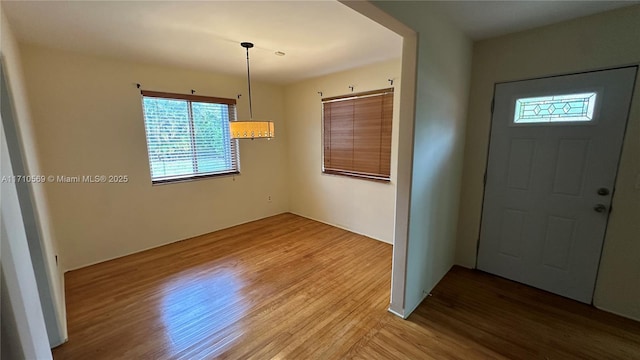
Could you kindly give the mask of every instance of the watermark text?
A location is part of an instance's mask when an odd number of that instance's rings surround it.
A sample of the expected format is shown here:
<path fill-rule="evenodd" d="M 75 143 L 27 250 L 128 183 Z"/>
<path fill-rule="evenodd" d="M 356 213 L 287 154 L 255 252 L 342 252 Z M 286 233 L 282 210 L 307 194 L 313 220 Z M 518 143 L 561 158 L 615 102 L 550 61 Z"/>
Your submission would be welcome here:
<path fill-rule="evenodd" d="M 9 176 L 0 176 L 0 183 L 129 183 L 129 175 L 11 175 Z"/>

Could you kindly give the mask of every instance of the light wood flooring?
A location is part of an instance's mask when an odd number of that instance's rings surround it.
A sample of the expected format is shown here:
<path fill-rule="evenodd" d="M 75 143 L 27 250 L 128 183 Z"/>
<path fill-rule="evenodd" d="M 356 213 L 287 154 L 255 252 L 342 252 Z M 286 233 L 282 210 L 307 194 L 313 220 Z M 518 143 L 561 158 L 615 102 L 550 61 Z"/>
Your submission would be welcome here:
<path fill-rule="evenodd" d="M 640 359 L 640 324 L 551 294 L 476 271 L 454 267 L 408 320 L 403 320 L 387 312 L 389 297 L 392 246 L 291 214 L 283 214 L 70 272 L 65 276 L 69 335 L 69 342 L 53 350 L 54 359 L 344 359 Z"/>

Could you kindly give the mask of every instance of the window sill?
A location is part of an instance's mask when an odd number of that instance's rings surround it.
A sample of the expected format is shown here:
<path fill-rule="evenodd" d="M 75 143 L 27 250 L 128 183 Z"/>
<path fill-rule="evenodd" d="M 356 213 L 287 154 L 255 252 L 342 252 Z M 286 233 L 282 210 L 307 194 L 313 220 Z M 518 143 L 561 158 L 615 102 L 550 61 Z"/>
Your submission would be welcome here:
<path fill-rule="evenodd" d="M 324 174 L 344 176 L 356 178 L 366 180 L 383 183 L 390 183 L 390 177 L 388 177 L 377 175 L 360 173 L 344 171 L 334 170 L 328 170 L 326 169 L 322 171 Z"/>
<path fill-rule="evenodd" d="M 187 182 L 205 179 L 217 177 L 233 176 L 241 174 L 239 171 L 231 171 L 229 172 L 216 173 L 208 174 L 197 175 L 187 176 L 180 176 L 160 179 L 156 180 L 152 180 L 152 185 L 162 185 L 176 183 Z"/>

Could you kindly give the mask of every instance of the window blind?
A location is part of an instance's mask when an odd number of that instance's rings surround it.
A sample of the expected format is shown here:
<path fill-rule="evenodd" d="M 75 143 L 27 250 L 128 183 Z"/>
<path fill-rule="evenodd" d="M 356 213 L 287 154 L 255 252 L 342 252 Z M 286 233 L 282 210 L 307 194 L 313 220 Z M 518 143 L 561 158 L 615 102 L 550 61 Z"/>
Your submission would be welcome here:
<path fill-rule="evenodd" d="M 390 181 L 392 115 L 393 111 L 393 87 L 364 93 L 322 99 L 323 103 L 323 172 L 342 175 L 353 176 L 376 180 Z"/>
<path fill-rule="evenodd" d="M 153 183 L 159 183 L 231 173 L 238 173 L 239 168 L 237 146 L 237 141 L 230 138 L 229 121 L 236 118 L 235 100 L 210 97 L 142 91 L 145 127 L 151 176 Z"/>

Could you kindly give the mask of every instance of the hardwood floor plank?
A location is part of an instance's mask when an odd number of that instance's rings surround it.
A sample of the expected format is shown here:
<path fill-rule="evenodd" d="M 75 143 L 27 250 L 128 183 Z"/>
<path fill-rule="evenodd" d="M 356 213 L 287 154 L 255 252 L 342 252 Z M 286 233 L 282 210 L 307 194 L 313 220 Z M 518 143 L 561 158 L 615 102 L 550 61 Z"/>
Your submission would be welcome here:
<path fill-rule="evenodd" d="M 53 350 L 55 359 L 428 359 L 640 359 L 640 324 L 548 293 L 479 272 L 454 267 L 407 321 L 386 312 L 389 301 L 392 246 L 292 214 L 282 214 L 66 273 L 66 288 L 69 342 Z"/>

